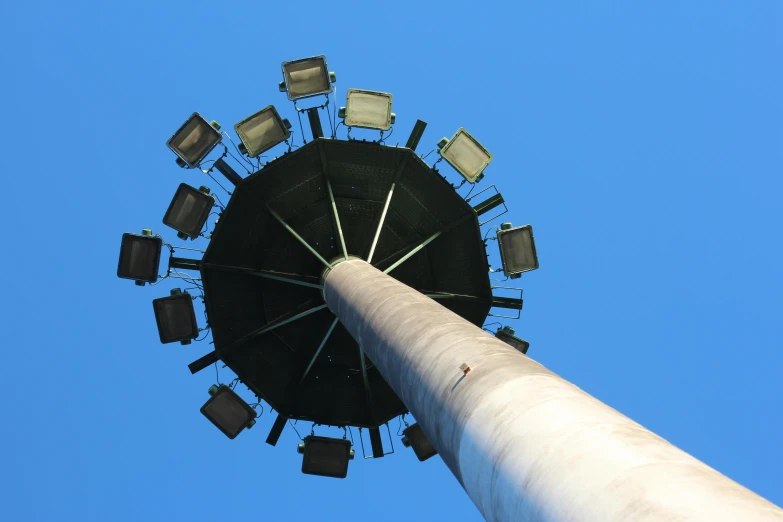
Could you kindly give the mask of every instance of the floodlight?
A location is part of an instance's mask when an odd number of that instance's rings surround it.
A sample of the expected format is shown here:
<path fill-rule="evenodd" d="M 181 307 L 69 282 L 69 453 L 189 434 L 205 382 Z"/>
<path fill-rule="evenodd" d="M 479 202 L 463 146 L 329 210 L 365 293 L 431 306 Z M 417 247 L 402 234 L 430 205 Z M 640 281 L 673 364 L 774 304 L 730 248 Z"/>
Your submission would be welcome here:
<path fill-rule="evenodd" d="M 191 295 L 178 289 L 172 289 L 170 296 L 153 300 L 153 306 L 161 343 L 181 342 L 183 345 L 190 344 L 191 340 L 197 338 L 199 331 L 193 304 L 193 299 Z"/>
<path fill-rule="evenodd" d="M 356 127 L 381 130 L 389 130 L 396 119 L 396 115 L 391 112 L 392 102 L 392 95 L 388 93 L 355 89 L 348 89 L 346 107 L 340 109 L 340 116 L 344 118 L 344 124 L 349 127 Z"/>
<path fill-rule="evenodd" d="M 234 129 L 241 140 L 249 157 L 256 157 L 267 150 L 289 138 L 291 125 L 287 119 L 282 119 L 274 106 L 269 105 L 235 125 Z"/>
<path fill-rule="evenodd" d="M 532 228 L 531 224 L 513 228 L 511 223 L 502 223 L 500 232 L 498 231 L 497 236 L 504 273 L 512 278 L 517 278 L 521 276 L 521 273 L 537 269 L 539 266 Z"/>
<path fill-rule="evenodd" d="M 159 237 L 153 237 L 150 229 L 144 229 L 141 235 L 129 233 L 123 233 L 117 272 L 117 276 L 121 278 L 135 280 L 137 285 L 143 286 L 145 282 L 153 283 L 157 281 L 163 240 Z"/>
<path fill-rule="evenodd" d="M 230 439 L 234 439 L 243 429 L 252 427 L 255 423 L 256 414 L 254 410 L 227 385 L 222 384 L 218 386 L 213 385 L 209 390 L 211 397 L 200 409 L 201 413 Z"/>
<path fill-rule="evenodd" d="M 215 204 L 214 197 L 209 194 L 209 187 L 201 186 L 198 190 L 182 182 L 178 188 L 163 218 L 164 224 L 178 231 L 178 237 L 183 240 L 189 238 L 193 239 L 199 236 L 210 213 Z"/>
<path fill-rule="evenodd" d="M 348 463 L 354 456 L 350 440 L 329 438 L 311 435 L 304 438 L 304 442 L 298 444 L 298 452 L 303 454 L 302 473 L 307 474 L 337 478 L 343 478 L 347 477 Z"/>
<path fill-rule="evenodd" d="M 483 171 L 492 160 L 493 158 L 492 154 L 485 148 L 462 127 L 457 132 L 450 140 L 445 138 L 441 139 L 438 144 L 439 150 L 439 154 L 461 174 L 468 182 L 473 183 L 479 180 Z"/>
<path fill-rule="evenodd" d="M 222 136 L 219 130 L 221 126 L 216 122 L 208 122 L 196 111 L 174 134 L 167 142 L 167 146 L 180 158 L 178 162 L 192 168 L 197 167 L 213 148 L 221 142 Z"/>
<path fill-rule="evenodd" d="M 286 91 L 288 99 L 292 101 L 331 92 L 331 84 L 336 81 L 335 73 L 328 71 L 325 55 L 283 62 L 282 66 L 284 80 L 279 86 L 281 91 Z"/>
<path fill-rule="evenodd" d="M 437 454 L 437 451 L 428 439 L 419 424 L 416 423 L 403 430 L 403 436 L 402 441 L 404 446 L 408 447 L 412 447 L 419 461 L 424 461 Z"/>
<path fill-rule="evenodd" d="M 529 348 L 530 344 L 526 341 L 515 336 L 515 330 L 507 325 L 502 328 L 499 328 L 495 334 L 497 338 L 508 344 L 522 353 L 526 354 Z"/>

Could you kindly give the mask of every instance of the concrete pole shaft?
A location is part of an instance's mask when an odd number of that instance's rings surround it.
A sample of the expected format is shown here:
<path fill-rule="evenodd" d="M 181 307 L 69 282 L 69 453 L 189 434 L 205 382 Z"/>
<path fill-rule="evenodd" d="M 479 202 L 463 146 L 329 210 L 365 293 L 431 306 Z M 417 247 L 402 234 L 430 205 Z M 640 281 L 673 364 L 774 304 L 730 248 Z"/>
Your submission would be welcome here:
<path fill-rule="evenodd" d="M 436 449 L 487 521 L 537 521 L 623 522 L 636 521 L 783 522 L 783 510 L 712 469 L 454 313 L 359 259 L 339 263 L 326 275 L 324 293 L 327 304 L 361 346 L 422 427 Z M 472 370 L 465 376 L 459 367 L 466 362 Z"/>

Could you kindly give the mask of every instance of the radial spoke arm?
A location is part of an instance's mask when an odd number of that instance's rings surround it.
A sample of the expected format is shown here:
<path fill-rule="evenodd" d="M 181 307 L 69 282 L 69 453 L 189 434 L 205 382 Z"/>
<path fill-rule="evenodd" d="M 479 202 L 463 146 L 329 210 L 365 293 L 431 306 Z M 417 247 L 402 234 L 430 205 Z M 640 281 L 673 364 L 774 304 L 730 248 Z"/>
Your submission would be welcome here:
<path fill-rule="evenodd" d="M 438 238 L 443 232 L 439 231 L 434 234 L 414 247 L 414 248 L 400 259 L 385 270 L 384 269 L 384 273 L 389 273 L 425 247 L 431 242 Z"/>
<path fill-rule="evenodd" d="M 395 187 L 395 183 L 392 183 L 390 190 L 387 196 L 377 228 L 375 234 L 367 260 L 368 264 L 372 262 L 372 258 L 381 232 Z"/>
<path fill-rule="evenodd" d="M 244 336 L 225 348 L 220 349 L 219 353 L 222 356 L 242 345 L 251 339 L 285 325 L 326 308 L 327 304 L 322 304 L 299 313 L 287 318 L 276 321 L 263 327 L 257 329 Z"/>
<path fill-rule="evenodd" d="M 332 265 L 327 261 L 310 245 L 279 216 L 269 205 L 265 203 L 265 206 L 267 210 L 272 216 L 275 219 L 304 246 L 315 256 L 319 259 L 320 262 L 328 268 L 332 268 Z"/>
<path fill-rule="evenodd" d="M 375 234 L 367 260 L 368 264 L 372 262 L 372 258 L 384 223 L 393 194 L 396 185 L 399 180 L 407 162 L 407 157 L 404 157 L 401 162 L 396 172 L 388 194 L 385 203 Z"/>
<path fill-rule="evenodd" d="M 392 259 L 396 258 L 400 253 L 407 252 L 404 256 L 389 267 L 383 271 L 387 274 L 397 267 L 416 253 L 425 247 L 431 242 L 441 235 L 450 231 L 472 217 L 475 218 L 475 214 L 465 214 L 454 222 L 421 242 L 407 245 L 391 255 L 378 262 L 373 264 L 373 266 L 377 267 Z"/>
<path fill-rule="evenodd" d="M 451 299 L 465 301 L 470 301 L 489 302 L 492 300 L 489 298 L 484 298 L 470 295 L 462 294 L 458 294 L 438 292 L 433 292 L 423 291 L 422 293 L 427 297 L 436 300 L 447 299 Z"/>
<path fill-rule="evenodd" d="M 318 147 L 320 159 L 321 161 L 322 171 L 326 184 L 332 212 L 340 242 L 342 252 L 345 260 L 348 260 L 348 254 L 342 229 L 330 180 L 328 165 L 323 144 L 319 144 Z"/>
<path fill-rule="evenodd" d="M 293 284 L 318 289 L 322 289 L 323 285 L 312 283 L 293 278 L 307 277 L 294 274 L 279 273 L 272 271 L 266 271 L 247 268 L 207 263 L 202 266 L 208 268 L 223 271 L 243 273 L 269 279 Z"/>
<path fill-rule="evenodd" d="M 337 324 L 339 320 L 336 316 L 331 325 L 325 335 L 319 346 L 307 367 L 299 383 L 301 384 L 304 380 L 308 374 L 319 355 L 333 331 Z"/>
<path fill-rule="evenodd" d="M 340 242 L 342 252 L 345 260 L 348 260 L 348 252 L 346 246 L 344 237 L 336 205 L 330 181 L 327 178 L 326 183 L 330 199 L 331 206 Z"/>

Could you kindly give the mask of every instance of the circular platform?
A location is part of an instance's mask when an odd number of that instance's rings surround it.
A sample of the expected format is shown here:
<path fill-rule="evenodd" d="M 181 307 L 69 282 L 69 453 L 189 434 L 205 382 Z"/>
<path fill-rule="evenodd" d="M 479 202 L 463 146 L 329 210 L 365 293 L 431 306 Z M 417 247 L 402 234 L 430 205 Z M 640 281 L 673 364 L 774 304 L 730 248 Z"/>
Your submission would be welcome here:
<path fill-rule="evenodd" d="M 492 300 L 485 248 L 476 213 L 445 179 L 410 150 L 371 142 L 318 139 L 267 164 L 237 186 L 214 231 L 201 266 L 207 314 L 218 356 L 249 388 L 279 412 L 292 418 L 337 426 L 376 427 L 408 411 L 357 344 L 326 307 L 319 287 L 326 264 L 344 256 L 343 241 L 348 255 L 368 259 L 390 190 L 395 186 L 370 263 L 384 271 L 428 239 L 441 233 L 408 259 L 392 269 L 390 275 L 425 294 L 432 294 L 445 306 L 480 327 L 485 322 Z"/>

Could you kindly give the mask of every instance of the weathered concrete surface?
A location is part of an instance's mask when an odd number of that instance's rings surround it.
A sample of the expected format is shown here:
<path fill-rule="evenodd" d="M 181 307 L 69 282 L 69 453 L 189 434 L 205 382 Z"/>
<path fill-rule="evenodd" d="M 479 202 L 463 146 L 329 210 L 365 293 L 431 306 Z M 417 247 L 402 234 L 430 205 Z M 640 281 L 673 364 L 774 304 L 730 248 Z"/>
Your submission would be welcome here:
<path fill-rule="evenodd" d="M 783 522 L 782 510 L 679 449 L 442 306 L 358 259 L 337 264 L 326 278 L 324 293 L 329 308 L 338 316 L 409 409 L 485 518 L 491 521 L 537 521 L 629 522 L 634 521 Z M 465 377 L 458 367 L 465 362 L 472 369 Z"/>

